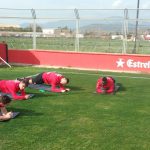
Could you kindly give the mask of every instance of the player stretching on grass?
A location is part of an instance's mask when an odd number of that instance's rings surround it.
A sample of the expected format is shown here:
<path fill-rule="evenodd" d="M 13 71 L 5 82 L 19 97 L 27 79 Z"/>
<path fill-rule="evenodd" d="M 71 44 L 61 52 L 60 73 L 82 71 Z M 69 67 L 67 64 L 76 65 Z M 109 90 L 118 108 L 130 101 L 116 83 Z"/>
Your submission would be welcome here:
<path fill-rule="evenodd" d="M 69 88 L 65 88 L 65 85 L 69 83 L 69 79 L 60 74 L 59 74 L 55 72 L 44 72 L 39 74 L 38 74 L 34 76 L 25 78 L 26 80 L 27 78 L 29 80 L 29 84 L 44 84 L 51 85 L 51 91 L 54 92 L 66 92 L 71 90 Z M 58 86 L 59 88 L 56 87 Z"/>
<path fill-rule="evenodd" d="M 115 85 L 115 80 L 111 77 L 100 77 L 97 82 L 96 87 L 96 92 L 102 94 L 110 94 L 115 92 L 118 91 L 119 88 L 120 87 Z"/>
<path fill-rule="evenodd" d="M 7 94 L 10 94 L 14 100 L 22 100 L 27 99 L 31 96 L 26 94 L 24 89 L 28 86 L 28 81 L 24 79 L 25 80 L 20 81 L 14 80 L 0 80 L 0 91 Z M 20 95 L 17 94 L 17 92 L 20 92 Z"/>
<path fill-rule="evenodd" d="M 0 108 L 1 112 L 0 117 L 0 121 L 8 120 L 12 118 L 13 114 L 12 112 L 8 112 L 6 108 L 4 107 L 11 102 L 11 98 L 6 95 L 2 95 L 4 96 L 0 96 Z"/>

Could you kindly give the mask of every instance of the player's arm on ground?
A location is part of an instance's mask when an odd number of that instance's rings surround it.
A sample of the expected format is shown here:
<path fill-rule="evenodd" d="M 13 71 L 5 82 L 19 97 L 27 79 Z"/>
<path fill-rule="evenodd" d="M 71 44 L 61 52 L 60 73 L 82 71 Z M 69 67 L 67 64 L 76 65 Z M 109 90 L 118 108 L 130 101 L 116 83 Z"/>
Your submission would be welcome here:
<path fill-rule="evenodd" d="M 57 88 L 56 83 L 57 82 L 52 82 L 51 87 L 51 91 L 53 92 L 57 92 L 57 93 L 61 92 L 65 92 L 65 88 L 63 87 Z"/>
<path fill-rule="evenodd" d="M 98 80 L 96 86 L 96 92 L 99 93 L 103 93 L 104 92 L 101 87 L 102 87 L 101 80 Z"/>
<path fill-rule="evenodd" d="M 12 88 L 10 91 L 13 99 L 16 100 L 22 100 L 26 99 L 26 95 L 17 95 L 16 91 L 15 93 L 15 88 Z"/>
<path fill-rule="evenodd" d="M 114 82 L 112 80 L 109 85 L 109 89 L 105 92 L 108 93 L 113 93 L 115 88 L 114 86 L 115 86 Z"/>

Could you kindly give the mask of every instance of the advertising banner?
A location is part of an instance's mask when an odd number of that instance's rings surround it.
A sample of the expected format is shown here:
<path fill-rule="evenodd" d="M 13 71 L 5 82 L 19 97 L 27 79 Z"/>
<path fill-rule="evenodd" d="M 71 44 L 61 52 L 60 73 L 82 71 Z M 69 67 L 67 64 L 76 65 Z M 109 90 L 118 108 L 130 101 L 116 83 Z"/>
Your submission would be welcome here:
<path fill-rule="evenodd" d="M 89 69 L 108 70 L 112 71 L 129 72 L 137 72 L 150 73 L 150 55 L 143 55 L 117 54 L 96 53 L 66 52 L 61 51 L 41 50 L 9 50 L 9 58 L 10 62 L 17 63 L 29 64 L 38 65 L 43 65 L 61 67 L 68 67 L 84 69 Z"/>

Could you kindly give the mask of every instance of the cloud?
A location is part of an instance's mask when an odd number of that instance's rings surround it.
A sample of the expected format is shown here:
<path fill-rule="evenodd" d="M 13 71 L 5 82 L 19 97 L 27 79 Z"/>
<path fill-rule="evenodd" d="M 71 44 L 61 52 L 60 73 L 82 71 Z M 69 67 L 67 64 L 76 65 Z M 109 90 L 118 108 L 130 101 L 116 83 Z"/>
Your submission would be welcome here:
<path fill-rule="evenodd" d="M 140 7 L 143 9 L 150 9 L 150 2 L 147 2 L 145 3 Z"/>
<path fill-rule="evenodd" d="M 113 9 L 114 8 L 118 8 L 122 7 L 123 2 L 121 1 L 123 0 L 115 0 L 112 4 Z"/>

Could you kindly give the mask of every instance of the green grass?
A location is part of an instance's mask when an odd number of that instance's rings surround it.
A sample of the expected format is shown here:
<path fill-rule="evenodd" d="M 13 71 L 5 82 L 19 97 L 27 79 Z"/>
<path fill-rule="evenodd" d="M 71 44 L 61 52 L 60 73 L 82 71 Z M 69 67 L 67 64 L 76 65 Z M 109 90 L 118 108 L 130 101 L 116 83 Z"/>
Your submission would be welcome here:
<path fill-rule="evenodd" d="M 92 37 L 94 38 L 81 38 L 79 44 L 79 51 L 84 52 L 97 52 L 116 53 L 122 53 L 123 49 L 123 41 L 121 40 L 112 40 L 96 38 Z M 54 37 L 50 38 L 37 38 L 36 47 L 38 49 L 56 50 L 71 51 L 75 51 L 75 38 L 70 38 L 58 37 L 52 38 Z M 0 41 L 5 41 L 8 45 L 9 48 L 16 49 L 31 49 L 33 48 L 33 44 L 32 38 L 18 37 L 0 37 Z M 140 40 L 138 41 L 137 42 L 137 54 L 150 54 L 150 49 L 149 51 L 150 43 L 149 41 L 144 41 Z M 133 51 L 134 47 L 134 41 L 128 41 L 127 44 L 127 48 L 126 52 L 130 54 Z"/>
<path fill-rule="evenodd" d="M 118 73 L 81 71 L 75 70 L 52 69 L 24 67 L 15 67 L 11 69 L 7 68 L 0 68 L 0 79 L 15 79 L 16 77 L 20 77 L 37 73 L 44 71 L 56 71 L 70 78 L 70 84 L 68 85 L 72 90 L 67 93 L 52 93 L 48 92 L 42 93 L 37 90 L 26 89 L 27 93 L 34 93 L 37 95 L 33 99 L 24 101 L 13 101 L 11 105 L 7 106 L 8 110 L 18 111 L 22 114 L 15 119 L 5 122 L 0 122 L 0 150 L 78 150 L 150 150 L 150 141 L 149 143 L 150 135 L 150 97 L 149 92 L 150 82 L 149 75 L 139 74 L 130 74 Z M 123 87 L 116 95 L 98 95 L 93 93 L 97 79 L 101 74 L 105 75 L 108 74 L 114 76 L 119 83 L 122 83 Z M 135 76 L 140 77 L 146 77 L 146 79 L 142 78 L 130 78 Z M 121 76 L 130 76 L 128 77 L 119 77 Z"/>

